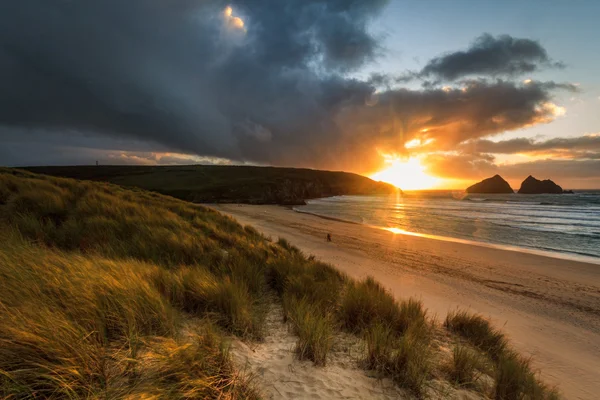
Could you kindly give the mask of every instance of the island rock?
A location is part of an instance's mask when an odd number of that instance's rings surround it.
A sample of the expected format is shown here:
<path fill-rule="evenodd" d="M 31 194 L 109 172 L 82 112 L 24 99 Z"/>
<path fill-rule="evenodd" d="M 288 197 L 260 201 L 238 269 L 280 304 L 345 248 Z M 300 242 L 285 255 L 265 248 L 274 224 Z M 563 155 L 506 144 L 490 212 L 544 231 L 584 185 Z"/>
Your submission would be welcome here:
<path fill-rule="evenodd" d="M 510 186 L 500 175 L 495 175 L 469 187 L 466 190 L 467 193 L 478 193 L 493 194 L 514 193 L 513 189 Z"/>
<path fill-rule="evenodd" d="M 539 180 L 530 175 L 523 181 L 520 188 L 518 192 L 520 194 L 563 194 L 563 188 L 550 180 Z"/>

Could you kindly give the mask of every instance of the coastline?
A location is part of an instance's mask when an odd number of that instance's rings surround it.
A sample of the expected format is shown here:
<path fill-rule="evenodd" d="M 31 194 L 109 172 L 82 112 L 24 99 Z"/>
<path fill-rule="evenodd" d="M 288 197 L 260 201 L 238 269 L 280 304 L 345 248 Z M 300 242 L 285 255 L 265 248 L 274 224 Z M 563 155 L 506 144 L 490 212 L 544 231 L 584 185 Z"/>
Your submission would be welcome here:
<path fill-rule="evenodd" d="M 558 385 L 566 398 L 593 399 L 600 390 L 597 372 L 600 368 L 600 268 L 595 264 L 566 260 L 527 253 L 407 235 L 400 235 L 366 226 L 322 218 L 277 206 L 217 205 L 212 207 L 232 216 L 243 224 L 250 224 L 266 235 L 274 238 L 285 237 L 305 252 L 333 265 L 354 278 L 363 278 L 371 274 L 398 298 L 415 297 L 422 300 L 431 313 L 443 320 L 447 312 L 458 307 L 465 308 L 491 318 L 493 322 L 507 333 L 516 348 L 523 354 L 534 357 L 534 366 L 542 371 L 542 379 L 553 385 Z M 328 232 L 332 232 L 333 242 L 327 243 L 324 236 Z"/>
<path fill-rule="evenodd" d="M 457 238 L 454 237 L 412 232 L 394 228 L 390 228 L 374 225 L 364 224 L 339 218 L 327 216 L 312 212 L 298 209 L 294 206 L 288 208 L 292 211 L 303 214 L 311 215 L 318 218 L 345 223 L 365 226 L 370 228 L 388 231 L 395 234 L 406 235 L 430 239 L 490 248 L 508 251 L 530 254 L 539 255 L 539 256 L 592 264 L 596 264 L 600 266 L 600 258 L 586 254 L 574 253 L 565 253 L 557 251 L 537 249 L 525 247 L 506 245 L 480 241 Z"/>

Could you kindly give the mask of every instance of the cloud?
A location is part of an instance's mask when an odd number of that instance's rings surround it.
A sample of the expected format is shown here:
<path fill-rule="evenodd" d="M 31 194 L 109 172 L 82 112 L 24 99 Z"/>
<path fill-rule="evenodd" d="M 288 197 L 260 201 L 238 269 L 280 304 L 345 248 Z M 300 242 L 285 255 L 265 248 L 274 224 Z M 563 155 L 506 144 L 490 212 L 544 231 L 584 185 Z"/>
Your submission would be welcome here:
<path fill-rule="evenodd" d="M 597 172 L 600 168 L 600 159 L 574 160 L 539 159 L 528 162 L 500 165 L 496 164 L 494 156 L 453 153 L 446 153 L 442 154 L 430 154 L 422 159 L 428 173 L 433 174 L 439 177 L 465 181 L 465 188 L 470 184 L 497 174 L 508 180 L 512 187 L 516 189 L 527 176 L 532 175 L 539 179 L 552 179 L 564 188 L 595 188 L 600 187 L 600 177 Z"/>
<path fill-rule="evenodd" d="M 405 143 L 418 139 L 412 152 L 452 150 L 463 142 L 551 121 L 565 110 L 553 103 L 556 90 L 576 90 L 572 85 L 532 81 L 528 83 L 485 79 L 457 81 L 458 87 L 441 88 L 433 83 L 419 90 L 394 87 L 408 78 L 404 75 L 393 79 L 381 73 L 364 82 L 349 76 L 376 58 L 381 49 L 377 39 L 369 30 L 369 22 L 387 5 L 387 0 L 292 0 L 288 1 L 236 0 L 226 3 L 216 0 L 189 0 L 177 2 L 157 0 L 54 1 L 0 2 L 0 135 L 4 148 L 0 150 L 0 163 L 20 165 L 94 160 L 102 154 L 132 153 L 126 161 L 148 159 L 134 152 L 181 154 L 264 164 L 305 166 L 366 172 L 383 162 L 377 151 L 396 155 L 407 151 Z M 426 77 L 454 80 L 474 74 L 514 76 L 520 72 L 555 65 L 537 42 L 505 36 L 483 36 L 468 50 L 433 59 L 423 70 Z M 72 151 L 73 146 L 87 150 L 79 155 Z"/>
<path fill-rule="evenodd" d="M 337 77 L 341 71 L 354 70 L 373 58 L 377 49 L 376 39 L 366 30 L 367 21 L 385 5 L 387 1 L 303 1 L 275 2 L 263 0 L 233 1 L 229 12 L 222 1 L 202 1 L 168 2 L 156 0 L 50 2 L 35 0 L 28 3 L 0 4 L 0 124 L 4 126 L 99 132 L 118 137 L 127 137 L 160 144 L 175 150 L 242 160 L 281 161 L 277 154 L 321 136 L 332 130 L 330 114 L 342 104 L 371 91 L 370 86 Z M 263 145 L 268 131 L 271 135 L 269 148 Z M 253 134 L 248 134 L 248 125 L 256 128 Z"/>
<path fill-rule="evenodd" d="M 442 178 L 459 179 L 483 179 L 498 173 L 498 167 L 494 162 L 494 157 L 487 155 L 452 154 L 444 153 L 434 153 L 424 157 L 423 161 L 428 173 Z"/>
<path fill-rule="evenodd" d="M 517 138 L 496 142 L 485 139 L 474 140 L 463 143 L 458 147 L 462 152 L 469 153 L 517 154 L 528 154 L 534 156 L 569 159 L 600 159 L 600 134 L 591 134 L 577 137 L 557 138 L 541 141 L 528 138 Z"/>
<path fill-rule="evenodd" d="M 546 50 L 536 41 L 528 39 L 514 38 L 508 35 L 493 36 L 489 34 L 484 34 L 475 40 L 467 50 L 450 53 L 435 58 L 428 62 L 424 68 L 416 75 L 422 78 L 430 78 L 448 81 L 454 81 L 465 77 L 482 75 L 489 76 L 507 76 L 511 77 L 535 72 L 541 69 L 550 67 L 557 68 L 565 67 L 562 63 L 553 61 L 549 58 Z"/>
<path fill-rule="evenodd" d="M 550 122 L 558 115 L 557 108 L 552 102 L 552 90 L 571 87 L 552 83 L 533 82 L 528 84 L 521 84 L 500 80 L 492 82 L 480 80 L 466 82 L 463 88 L 436 88 L 421 90 L 398 89 L 379 92 L 369 106 L 357 105 L 347 106 L 338 117 L 338 123 L 349 136 L 346 140 L 355 140 L 361 143 L 371 145 L 387 153 L 401 153 L 405 151 L 404 144 L 415 139 L 429 144 L 411 151 L 424 152 L 428 151 L 453 150 L 463 142 L 537 124 Z"/>

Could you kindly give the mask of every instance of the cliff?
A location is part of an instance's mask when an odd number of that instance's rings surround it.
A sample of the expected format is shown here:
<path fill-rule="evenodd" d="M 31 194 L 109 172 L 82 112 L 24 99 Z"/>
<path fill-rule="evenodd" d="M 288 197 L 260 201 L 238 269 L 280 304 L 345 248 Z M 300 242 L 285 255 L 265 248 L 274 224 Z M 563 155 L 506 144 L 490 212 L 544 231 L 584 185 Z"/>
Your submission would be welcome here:
<path fill-rule="evenodd" d="M 510 186 L 500 175 L 495 175 L 469 187 L 466 190 L 467 193 L 478 193 L 495 194 L 510 193 L 514 193 L 513 189 Z"/>
<path fill-rule="evenodd" d="M 518 192 L 520 194 L 560 194 L 564 193 L 562 187 L 558 185 L 551 180 L 539 180 L 530 175 L 523 181 L 520 188 Z"/>
<path fill-rule="evenodd" d="M 57 167 L 34 167 L 24 168 L 32 172 L 64 177 L 97 181 L 105 181 L 123 186 L 143 188 L 185 200 L 200 203 L 237 203 L 295 205 L 302 204 L 308 199 L 341 195 L 365 195 L 397 193 L 398 189 L 392 185 L 374 181 L 366 177 L 351 173 L 306 169 L 246 166 L 218 166 L 195 165 L 191 166 L 79 166 Z"/>

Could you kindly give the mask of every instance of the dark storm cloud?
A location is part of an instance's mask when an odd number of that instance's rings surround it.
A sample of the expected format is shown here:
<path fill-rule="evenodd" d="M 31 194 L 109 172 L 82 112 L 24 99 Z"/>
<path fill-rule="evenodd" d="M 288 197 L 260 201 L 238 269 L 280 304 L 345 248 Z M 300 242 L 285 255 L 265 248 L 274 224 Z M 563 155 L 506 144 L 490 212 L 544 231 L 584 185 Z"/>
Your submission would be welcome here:
<path fill-rule="evenodd" d="M 489 34 L 484 34 L 476 39 L 466 51 L 459 51 L 450 53 L 433 59 L 416 75 L 423 78 L 430 78 L 448 81 L 453 81 L 468 76 L 478 75 L 495 76 L 516 76 L 531 73 L 547 67 L 563 67 L 562 63 L 552 61 L 543 47 L 536 41 L 528 39 L 514 38 L 508 35 L 493 36 Z"/>
<path fill-rule="evenodd" d="M 416 138 L 432 141 L 432 145 L 444 150 L 465 141 L 552 120 L 556 110 L 551 105 L 553 91 L 573 88 L 566 85 L 536 82 L 521 84 L 505 81 L 463 81 L 464 87 L 444 90 L 433 85 L 421 90 L 392 88 L 407 77 L 387 79 L 385 75 L 374 75 L 369 82 L 348 78 L 348 74 L 376 58 L 380 50 L 377 40 L 366 27 L 371 19 L 380 12 L 388 0 L 292 0 L 288 1 L 252 0 L 225 2 L 218 0 L 103 0 L 53 1 L 49 0 L 0 1 L 0 129 L 0 138 L 6 143 L 9 135 L 30 139 L 13 139 L 9 161 L 27 154 L 27 140 L 52 144 L 47 148 L 64 149 L 66 145 L 88 148 L 87 158 L 97 156 L 91 148 L 109 151 L 174 152 L 269 164 L 282 164 L 365 171 L 381 160 L 374 149 L 390 153 L 404 152 L 404 142 Z M 449 55 L 432 61 L 426 68 L 432 76 L 464 77 L 474 71 L 484 74 L 514 73 L 527 68 L 528 62 L 536 67 L 552 63 L 539 44 L 523 39 L 481 37 L 473 47 L 456 59 Z M 485 61 L 495 52 L 500 66 L 494 70 Z M 69 155 L 67 150 L 57 151 L 52 161 Z M 465 62 L 465 56 L 478 58 L 476 64 Z M 48 159 L 39 145 L 40 160 Z M 224 11 L 229 4 L 232 8 L 231 16 Z"/>
<path fill-rule="evenodd" d="M 281 2 L 257 0 L 239 2 L 203 1 L 168 2 L 155 0 L 50 2 L 43 0 L 21 2 L 3 2 L 0 6 L 0 123 L 6 126 L 24 126 L 95 131 L 156 142 L 177 150 L 235 158 L 255 158 L 270 161 L 273 152 L 322 135 L 333 128 L 329 117 L 336 107 L 359 98 L 361 102 L 371 89 L 368 85 L 336 77 L 336 71 L 354 69 L 373 57 L 377 48 L 375 40 L 366 30 L 366 22 L 387 2 L 304 0 Z M 272 141 L 270 149 L 255 141 L 257 130 Z M 222 13 L 228 3 L 234 8 L 231 17 Z M 243 29 L 234 18 L 241 18 L 247 25 Z M 315 71 L 314 64 L 321 64 L 320 74 Z"/>

